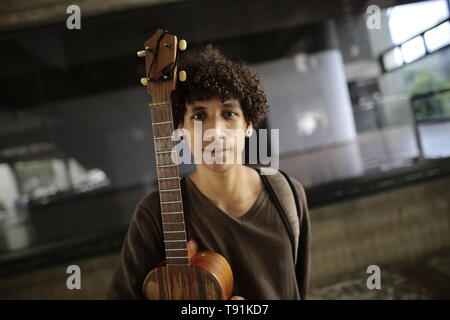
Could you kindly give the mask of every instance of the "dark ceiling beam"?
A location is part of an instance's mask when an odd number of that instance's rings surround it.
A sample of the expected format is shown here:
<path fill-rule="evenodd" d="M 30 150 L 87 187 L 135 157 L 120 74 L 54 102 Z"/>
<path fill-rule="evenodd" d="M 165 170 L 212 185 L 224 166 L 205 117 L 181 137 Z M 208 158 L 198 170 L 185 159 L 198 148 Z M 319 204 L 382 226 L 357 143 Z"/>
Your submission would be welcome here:
<path fill-rule="evenodd" d="M 52 23 L 62 23 L 67 17 L 66 11 L 69 6 L 74 4 L 79 6 L 82 11 L 82 17 L 93 17 L 110 13 L 133 9 L 138 9 L 158 4 L 179 1 L 187 1 L 185 0 L 125 0 L 79 0 L 75 1 L 71 0 L 2 0 L 0 3 L 0 31 L 8 31 L 27 28 L 31 28 Z"/>
<path fill-rule="evenodd" d="M 80 1 L 82 13 L 82 24 L 87 27 L 92 26 L 99 26 L 105 23 L 124 21 L 130 26 L 142 26 L 144 32 L 149 33 L 149 27 L 161 26 L 188 37 L 191 41 L 202 42 L 277 29 L 306 24 L 343 16 L 365 12 L 368 6 L 375 5 L 384 8 L 409 3 L 418 2 L 418 0 L 244 0 L 214 0 L 168 1 L 146 0 L 149 5 L 144 6 L 145 1 L 136 1 L 141 5 L 136 9 L 136 4 L 127 6 L 118 4 L 121 0 L 113 0 L 109 11 L 105 1 L 101 6 L 97 5 L 100 9 L 82 9 L 89 4 L 101 1 Z M 58 25 L 65 26 L 67 15 L 63 9 L 72 1 L 64 0 L 60 9 L 61 13 L 57 18 L 43 21 L 37 25 L 21 27 L 18 23 L 15 28 L 2 29 L 0 23 L 0 31 L 12 32 L 16 30 L 26 30 Z M 119 7 L 123 10 L 112 10 Z"/>
<path fill-rule="evenodd" d="M 72 96 L 96 93 L 133 85 L 143 73 L 143 62 L 137 58 L 135 52 L 141 48 L 144 42 L 156 28 L 162 27 L 189 41 L 191 49 L 208 42 L 225 45 L 238 56 L 251 63 L 272 59 L 290 49 L 289 42 L 297 42 L 300 35 L 305 39 L 312 37 L 308 26 L 332 18 L 340 18 L 358 13 L 365 12 L 368 5 L 391 6 L 415 1 L 399 0 L 382 1 L 330 0 L 238 0 L 198 0 L 160 5 L 138 10 L 131 10 L 83 20 L 81 31 L 67 31 L 64 22 L 43 27 L 0 34 L 0 70 L 0 94 L 3 98 L 2 104 L 4 108 L 35 105 L 47 101 L 54 101 Z M 27 95 L 17 95 L 23 88 L 23 83 L 27 83 Z M 49 54 L 58 50 L 62 52 L 53 59 L 48 59 Z"/>

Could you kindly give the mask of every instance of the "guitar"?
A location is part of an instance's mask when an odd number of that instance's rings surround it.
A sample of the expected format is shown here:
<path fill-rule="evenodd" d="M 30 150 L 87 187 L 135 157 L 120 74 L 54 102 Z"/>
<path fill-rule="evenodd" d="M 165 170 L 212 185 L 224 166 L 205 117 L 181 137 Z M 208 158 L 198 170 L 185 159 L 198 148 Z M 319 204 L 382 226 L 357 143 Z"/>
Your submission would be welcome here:
<path fill-rule="evenodd" d="M 171 153 L 174 149 L 175 143 L 171 138 L 174 128 L 170 98 L 170 94 L 175 87 L 178 75 L 181 82 L 185 81 L 187 75 L 183 70 L 177 75 L 177 56 L 180 51 L 186 50 L 187 42 L 182 39 L 178 44 L 177 37 L 159 28 L 148 40 L 144 42 L 145 49 L 137 52 L 139 57 L 145 57 L 146 67 L 146 77 L 141 79 L 141 83 L 146 86 L 151 98 L 150 108 L 156 160 L 156 167 L 159 191 L 162 225 L 166 259 L 159 265 L 148 273 L 143 283 L 142 289 L 145 298 L 151 300 L 189 300 L 193 299 L 208 300 L 230 299 L 232 293 L 233 285 L 233 276 L 231 268 L 226 259 L 218 253 L 207 251 L 200 251 L 192 238 L 193 247 L 188 250 L 178 164 L 172 162 Z"/>

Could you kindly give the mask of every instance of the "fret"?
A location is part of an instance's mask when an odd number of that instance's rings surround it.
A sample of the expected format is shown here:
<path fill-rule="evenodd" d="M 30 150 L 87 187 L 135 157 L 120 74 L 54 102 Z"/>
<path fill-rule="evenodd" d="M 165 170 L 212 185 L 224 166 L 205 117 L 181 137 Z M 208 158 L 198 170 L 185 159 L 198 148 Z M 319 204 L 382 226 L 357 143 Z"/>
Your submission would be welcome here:
<path fill-rule="evenodd" d="M 161 210 L 162 212 L 179 211 L 183 211 L 183 205 L 181 200 L 176 200 L 172 201 L 160 202 L 161 206 Z"/>
<path fill-rule="evenodd" d="M 179 242 L 165 242 L 165 250 L 168 251 L 182 251 L 179 249 L 185 250 L 187 250 L 187 241 L 185 240 L 184 239 L 183 243 Z M 173 255 L 178 255 L 174 252 L 170 252 L 172 256 Z M 178 249 L 179 250 L 172 250 L 174 249 Z"/>
<path fill-rule="evenodd" d="M 159 178 L 159 177 L 156 179 L 161 180 L 165 180 L 176 179 L 180 179 L 180 177 L 178 176 L 174 176 L 172 177 L 167 177 Z"/>
<path fill-rule="evenodd" d="M 172 250 L 166 249 L 166 253 L 167 257 L 183 257 L 181 256 L 187 257 L 187 248 L 180 250 Z M 186 253 L 180 252 L 175 252 L 178 251 L 186 251 Z"/>
<path fill-rule="evenodd" d="M 163 121 L 159 122 L 154 122 L 151 124 L 156 125 L 160 125 L 164 124 L 173 123 L 173 121 Z"/>
<path fill-rule="evenodd" d="M 172 138 L 172 136 L 165 136 L 161 137 L 154 137 L 155 140 L 166 139 Z"/>
<path fill-rule="evenodd" d="M 168 231 L 178 231 L 182 230 L 185 231 L 185 226 L 183 222 L 178 222 L 180 223 L 175 223 L 165 224 L 164 222 L 163 229 L 163 230 Z"/>
<path fill-rule="evenodd" d="M 183 244 L 185 248 L 187 240 L 186 238 L 183 234 L 181 238 L 179 234 L 177 239 L 176 236 L 178 235 L 172 234 L 164 234 L 164 239 L 165 247 L 168 248 L 176 248 L 182 246 Z"/>
<path fill-rule="evenodd" d="M 182 235 L 178 233 L 179 234 L 168 234 L 166 238 L 165 236 L 164 239 L 171 240 L 182 240 L 183 238 L 181 237 Z M 173 228 L 163 228 L 163 231 L 185 231 L 184 226 L 181 228 L 177 228 L 179 227 Z"/>
<path fill-rule="evenodd" d="M 184 221 L 180 222 L 163 222 L 163 224 L 184 224 Z"/>
<path fill-rule="evenodd" d="M 161 212 L 161 214 L 183 214 L 183 212 L 181 211 L 177 212 Z"/>
<path fill-rule="evenodd" d="M 160 193 L 161 201 L 167 201 L 165 202 L 172 201 L 181 201 L 181 195 L 178 191 L 177 193 Z M 167 203 L 166 206 L 161 209 L 162 213 L 169 212 L 173 212 L 178 211 L 179 213 L 183 213 L 180 211 L 184 210 L 180 207 L 167 207 Z"/>
<path fill-rule="evenodd" d="M 168 106 L 170 105 L 170 102 L 166 101 L 164 102 L 159 102 L 153 103 L 149 103 L 148 106 L 153 107 Z"/>
<path fill-rule="evenodd" d="M 165 233 L 183 233 L 186 231 L 184 230 L 179 230 L 175 231 L 162 231 Z"/>
<path fill-rule="evenodd" d="M 156 154 L 160 154 L 171 153 L 176 152 L 176 150 L 171 150 L 169 151 L 157 151 Z"/>
<path fill-rule="evenodd" d="M 181 189 L 167 189 L 165 190 L 160 190 L 160 192 L 170 192 L 177 191 L 181 191 Z"/>
<path fill-rule="evenodd" d="M 160 168 L 171 167 L 178 166 L 178 164 L 171 164 L 169 165 L 158 165 L 155 167 Z"/>
<path fill-rule="evenodd" d="M 168 164 L 163 164 L 166 162 L 162 161 L 160 165 L 158 161 L 156 161 L 157 165 L 156 166 L 158 170 L 159 176 L 171 176 L 178 173 L 171 170 L 175 169 L 176 171 L 178 164 L 174 163 Z M 172 188 L 174 188 L 173 186 Z"/>
<path fill-rule="evenodd" d="M 164 240 L 164 242 L 185 242 L 186 240 L 187 239 L 183 239 L 179 240 Z M 185 249 L 165 249 L 168 250 L 187 250 Z"/>

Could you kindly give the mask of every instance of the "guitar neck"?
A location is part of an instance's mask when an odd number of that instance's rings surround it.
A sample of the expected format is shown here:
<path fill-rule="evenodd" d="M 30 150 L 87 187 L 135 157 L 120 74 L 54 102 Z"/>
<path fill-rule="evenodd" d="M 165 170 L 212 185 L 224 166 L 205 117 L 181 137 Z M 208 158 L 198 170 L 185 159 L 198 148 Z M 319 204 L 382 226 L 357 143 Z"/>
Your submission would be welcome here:
<path fill-rule="evenodd" d="M 173 163 L 171 155 L 174 150 L 176 142 L 171 140 L 171 136 L 174 129 L 172 111 L 170 103 L 161 103 L 163 104 L 151 105 L 151 114 L 152 126 L 156 159 L 156 167 L 159 190 L 159 194 L 166 259 L 167 264 L 189 264 L 186 233 L 179 172 L 179 168 L 177 164 Z"/>

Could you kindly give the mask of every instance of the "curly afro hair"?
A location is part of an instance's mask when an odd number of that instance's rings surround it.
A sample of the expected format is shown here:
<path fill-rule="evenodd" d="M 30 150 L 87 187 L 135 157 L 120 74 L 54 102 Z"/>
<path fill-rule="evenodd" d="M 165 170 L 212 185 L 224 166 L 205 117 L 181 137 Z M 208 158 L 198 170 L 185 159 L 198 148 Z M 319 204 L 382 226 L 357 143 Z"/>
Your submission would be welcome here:
<path fill-rule="evenodd" d="M 245 121 L 251 121 L 255 129 L 263 121 L 266 114 L 269 110 L 265 93 L 260 87 L 260 78 L 255 72 L 249 69 L 246 65 L 232 61 L 226 57 L 216 48 L 211 45 L 209 45 L 201 51 L 186 53 L 178 65 L 178 70 L 185 70 L 187 74 L 187 79 L 185 82 L 177 81 L 176 88 L 171 94 L 172 109 L 175 129 L 182 123 L 186 109 L 186 103 L 192 104 L 196 101 L 207 100 L 214 98 L 218 98 L 222 101 L 229 99 L 235 99 L 239 100 L 244 113 Z"/>

